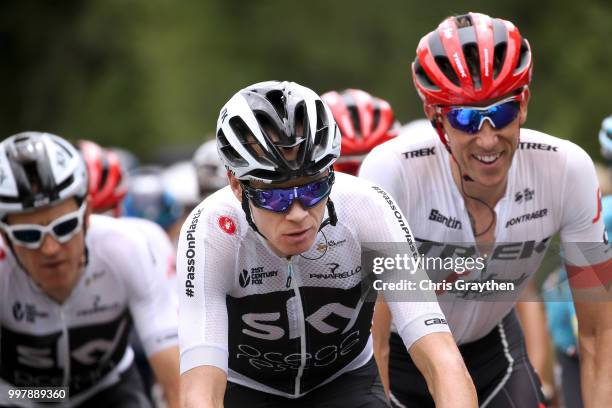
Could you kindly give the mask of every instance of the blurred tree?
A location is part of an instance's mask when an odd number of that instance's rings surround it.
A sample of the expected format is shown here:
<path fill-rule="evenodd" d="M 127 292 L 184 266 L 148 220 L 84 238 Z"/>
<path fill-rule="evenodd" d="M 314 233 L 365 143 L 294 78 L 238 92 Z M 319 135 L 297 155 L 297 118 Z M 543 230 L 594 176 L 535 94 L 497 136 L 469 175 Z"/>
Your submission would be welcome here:
<path fill-rule="evenodd" d="M 3 79 L 4 101 L 0 108 L 0 130 L 5 136 L 24 129 L 45 129 L 73 138 L 91 138 L 105 145 L 116 144 L 132 149 L 146 159 L 173 160 L 177 156 L 189 156 L 196 145 L 213 136 L 219 108 L 236 90 L 253 82 L 271 79 L 295 80 L 320 92 L 351 87 L 363 88 L 392 102 L 399 120 L 406 121 L 422 116 L 422 109 L 411 81 L 410 68 L 418 41 L 447 15 L 478 11 L 512 20 L 530 41 L 534 54 L 534 77 L 528 126 L 576 141 L 597 158 L 596 135 L 601 119 L 612 111 L 611 104 L 605 100 L 611 87 L 612 49 L 606 39 L 612 38 L 612 8 L 606 0 L 583 2 L 560 0 L 497 2 L 471 0 L 460 3 L 444 1 L 389 0 L 385 2 L 357 2 L 348 0 L 295 2 L 277 0 L 247 1 L 93 0 L 86 2 L 73 0 L 41 2 L 26 0 L 0 4 L 0 73 Z"/>

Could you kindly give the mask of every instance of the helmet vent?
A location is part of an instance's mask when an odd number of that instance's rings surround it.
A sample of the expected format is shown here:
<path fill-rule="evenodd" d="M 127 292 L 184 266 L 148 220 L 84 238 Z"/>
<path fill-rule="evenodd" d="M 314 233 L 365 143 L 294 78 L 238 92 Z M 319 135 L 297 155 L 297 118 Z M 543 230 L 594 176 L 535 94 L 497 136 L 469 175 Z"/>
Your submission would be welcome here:
<path fill-rule="evenodd" d="M 439 68 L 446 77 L 456 86 L 461 86 L 457 75 L 452 65 L 447 57 L 437 56 L 436 55 L 435 60 Z"/>
<path fill-rule="evenodd" d="M 276 111 L 280 118 L 287 119 L 287 113 L 285 109 L 286 99 L 282 91 L 278 90 L 272 90 L 266 94 L 266 97 L 272 105 Z"/>
<path fill-rule="evenodd" d="M 529 48 L 527 41 L 524 39 L 522 39 L 521 46 L 519 53 L 519 57 L 517 61 L 517 64 L 515 68 L 514 73 L 519 73 L 525 69 L 528 66 L 529 62 L 530 55 Z"/>
<path fill-rule="evenodd" d="M 225 157 L 229 160 L 232 166 L 239 167 L 244 167 L 248 166 L 248 164 L 229 143 L 222 130 L 220 129 L 217 135 L 220 147 L 220 150 Z"/>

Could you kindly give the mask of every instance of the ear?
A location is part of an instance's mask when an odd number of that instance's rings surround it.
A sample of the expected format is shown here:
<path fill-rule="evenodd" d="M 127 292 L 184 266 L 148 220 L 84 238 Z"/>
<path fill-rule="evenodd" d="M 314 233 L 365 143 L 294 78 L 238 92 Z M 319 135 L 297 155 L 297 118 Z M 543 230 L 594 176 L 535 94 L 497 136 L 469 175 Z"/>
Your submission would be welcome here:
<path fill-rule="evenodd" d="M 240 184 L 239 180 L 232 174 L 228 170 L 228 176 L 229 184 L 236 198 L 241 202 L 242 202 L 242 187 Z"/>
<path fill-rule="evenodd" d="M 435 107 L 429 104 L 423 104 L 423 106 L 424 112 L 429 121 L 432 121 L 434 118 L 436 114 Z"/>
<path fill-rule="evenodd" d="M 530 92 L 528 87 L 527 86 L 523 92 L 523 96 L 520 103 L 520 109 L 519 118 L 520 122 L 519 122 L 521 126 L 525 123 L 527 119 L 528 105 L 530 97 Z"/>

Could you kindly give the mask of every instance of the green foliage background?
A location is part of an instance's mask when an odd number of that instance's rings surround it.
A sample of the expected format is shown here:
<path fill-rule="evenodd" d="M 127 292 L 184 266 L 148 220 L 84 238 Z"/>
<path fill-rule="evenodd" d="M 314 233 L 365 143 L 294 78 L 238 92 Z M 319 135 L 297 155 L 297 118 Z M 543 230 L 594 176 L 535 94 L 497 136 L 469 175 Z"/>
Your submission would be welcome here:
<path fill-rule="evenodd" d="M 302 83 L 321 93 L 331 89 L 361 88 L 390 101 L 402 123 L 423 116 L 410 76 L 410 66 L 419 37 L 432 30 L 447 15 L 478 11 L 513 21 L 530 41 L 534 54 L 534 74 L 528 126 L 577 142 L 598 159 L 596 137 L 602 118 L 612 112 L 609 96 L 612 90 L 612 4 L 607 0 L 568 1 L 439 1 L 393 0 L 374 2 L 340 0 L 320 1 L 262 0 L 258 1 L 82 0 L 24 1 L 4 1 L 0 6 L 0 73 L 2 80 L 2 102 L 0 106 L 0 133 L 3 137 L 27 129 L 52 131 L 71 139 L 88 138 L 105 145 L 122 145 L 149 159 L 170 158 L 178 152 L 185 154 L 213 134 L 219 108 L 236 90 L 251 83 L 269 79 L 287 79 Z"/>

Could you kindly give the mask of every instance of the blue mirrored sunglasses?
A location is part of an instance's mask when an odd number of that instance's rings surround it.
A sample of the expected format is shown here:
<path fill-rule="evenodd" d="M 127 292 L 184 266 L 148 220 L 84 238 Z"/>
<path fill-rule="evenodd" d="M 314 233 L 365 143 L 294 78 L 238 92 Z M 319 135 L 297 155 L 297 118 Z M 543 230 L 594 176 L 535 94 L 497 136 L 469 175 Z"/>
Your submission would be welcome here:
<path fill-rule="evenodd" d="M 439 108 L 441 113 L 445 114 L 451 126 L 456 129 L 469 134 L 474 134 L 480 131 L 485 120 L 488 120 L 493 127 L 497 129 L 502 129 L 516 119 L 520 111 L 520 102 L 522 95 L 521 93 L 497 102 L 489 106 L 485 107 L 453 106 Z"/>
<path fill-rule="evenodd" d="M 329 195 L 334 181 L 334 173 L 330 169 L 330 174 L 326 177 L 303 185 L 286 188 L 254 189 L 244 184 L 241 184 L 248 198 L 256 207 L 275 212 L 282 213 L 287 212 L 295 200 L 298 200 L 304 208 L 310 208 L 316 205 Z"/>

